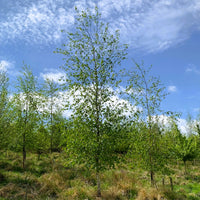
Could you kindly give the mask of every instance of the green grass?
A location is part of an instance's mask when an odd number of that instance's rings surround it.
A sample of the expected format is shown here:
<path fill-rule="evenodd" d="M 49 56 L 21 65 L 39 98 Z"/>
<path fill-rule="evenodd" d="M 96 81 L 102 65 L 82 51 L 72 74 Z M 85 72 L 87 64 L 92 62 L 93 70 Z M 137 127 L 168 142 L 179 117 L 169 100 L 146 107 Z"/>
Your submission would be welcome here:
<path fill-rule="evenodd" d="M 196 183 L 190 183 L 186 185 L 176 186 L 176 191 L 180 191 L 182 189 L 186 191 L 186 193 L 200 194 L 200 184 Z"/>

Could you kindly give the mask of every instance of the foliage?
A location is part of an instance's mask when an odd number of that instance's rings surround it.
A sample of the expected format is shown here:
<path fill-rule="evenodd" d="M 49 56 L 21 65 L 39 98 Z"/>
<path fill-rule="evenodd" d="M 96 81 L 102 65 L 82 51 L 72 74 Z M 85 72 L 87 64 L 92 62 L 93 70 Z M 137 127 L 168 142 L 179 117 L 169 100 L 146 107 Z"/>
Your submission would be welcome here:
<path fill-rule="evenodd" d="M 163 112 L 161 108 L 161 103 L 165 98 L 167 94 L 166 89 L 163 85 L 158 77 L 151 76 L 151 68 L 153 67 L 146 68 L 143 63 L 141 64 L 134 62 L 135 64 L 135 68 L 131 71 L 128 74 L 129 77 L 127 91 L 131 99 L 136 106 L 140 106 L 142 107 L 143 121 L 147 122 L 149 127 L 154 121 L 153 117 L 159 114 L 163 114 Z"/>
<path fill-rule="evenodd" d="M 177 141 L 175 146 L 174 148 L 177 158 L 181 160 L 185 163 L 187 162 L 185 161 L 190 161 L 194 159 L 196 157 L 197 153 L 196 145 L 195 142 L 195 138 L 191 136 L 187 138 L 187 137 L 181 134 L 179 134 L 176 139 L 178 139 L 175 141 Z"/>
<path fill-rule="evenodd" d="M 44 105 L 43 111 L 42 111 L 45 116 L 45 120 L 48 125 L 49 132 L 50 138 L 50 148 L 49 146 L 50 152 L 52 152 L 57 148 L 55 147 L 54 146 L 54 141 L 56 132 L 55 131 L 55 117 L 60 111 L 59 105 L 57 102 L 57 100 L 59 96 L 59 85 L 52 80 L 48 79 L 46 79 L 44 83 L 41 92 L 42 90 L 42 97 L 44 97 L 43 107 Z"/>
<path fill-rule="evenodd" d="M 10 125 L 9 127 L 10 122 L 10 118 L 9 120 L 10 114 L 9 110 L 8 93 L 8 83 L 9 79 L 7 73 L 2 71 L 2 73 L 0 70 L 0 149 L 7 148 L 9 145 L 10 140 L 9 139 L 8 134 L 9 136 L 9 131 Z"/>
<path fill-rule="evenodd" d="M 173 112 L 164 112 L 161 108 L 161 104 L 167 95 L 166 90 L 158 77 L 151 76 L 151 67 L 146 69 L 143 64 L 136 63 L 132 71 L 128 72 L 128 85 L 126 89 L 130 102 L 121 98 L 122 89 L 120 85 L 122 80 L 119 74 L 122 62 L 127 56 L 127 45 L 122 45 L 119 40 L 119 31 L 110 30 L 108 24 L 104 24 L 97 6 L 94 10 L 79 11 L 76 7 L 75 30 L 71 33 L 67 33 L 67 40 L 63 47 L 56 51 L 64 56 L 65 62 L 63 68 L 66 73 L 64 86 L 65 92 L 60 92 L 60 85 L 47 78 L 39 91 L 37 79 L 28 65 L 24 65 L 15 85 L 16 92 L 9 97 L 8 84 L 9 80 L 7 72 L 0 72 L 0 199 L 93 199 L 97 196 L 101 196 L 101 189 L 103 189 L 102 199 L 160 199 L 164 198 L 173 199 L 198 199 L 200 194 L 198 190 L 200 177 L 198 165 L 200 142 L 200 126 L 198 120 L 193 120 L 189 115 L 187 135 L 182 134 L 174 117 L 167 128 L 161 121 L 162 117 L 166 117 Z M 66 119 L 63 115 L 59 100 L 61 93 L 68 94 L 69 105 L 72 112 L 71 117 Z M 186 175 L 186 164 L 191 167 L 190 173 L 183 177 L 184 166 Z M 148 179 L 149 173 L 151 177 L 151 185 L 155 185 L 157 189 L 149 187 Z M 23 152 L 23 167 L 21 163 L 21 158 L 18 152 Z M 173 177 L 174 181 L 170 191 L 170 181 Z M 170 179 L 163 179 L 164 175 L 170 175 Z M 50 149 L 51 154 L 47 154 Z M 136 163 L 140 165 L 138 169 Z"/>
<path fill-rule="evenodd" d="M 136 152 L 139 157 L 139 161 L 142 161 L 144 167 L 150 172 L 152 185 L 154 185 L 154 173 L 159 170 L 163 168 L 166 158 L 162 149 L 162 136 L 160 127 L 158 125 L 159 119 L 158 115 L 162 113 L 160 107 L 162 101 L 166 96 L 167 94 L 159 78 L 151 76 L 150 77 L 150 73 L 151 67 L 146 70 L 142 63 L 141 65 L 135 62 L 135 67 L 128 75 L 129 77 L 127 91 L 129 97 L 135 105 L 141 107 L 141 116 L 139 116 L 139 121 L 138 126 L 140 130 L 135 132 L 133 135 L 133 149 L 135 149 L 134 154 Z"/>
<path fill-rule="evenodd" d="M 19 148 L 21 148 L 23 153 L 23 167 L 25 167 L 26 153 L 27 149 L 33 149 L 35 144 L 34 142 L 36 138 L 35 135 L 35 128 L 37 127 L 38 117 L 37 113 L 38 109 L 37 104 L 37 92 L 35 76 L 33 74 L 29 66 L 28 66 L 24 64 L 21 75 L 18 78 L 18 85 L 16 86 L 18 90 L 18 93 L 14 95 L 14 99 L 13 100 L 14 104 L 14 108 L 16 115 L 16 125 L 18 138 L 17 138 Z"/>
<path fill-rule="evenodd" d="M 96 6 L 94 15 L 89 10 L 80 12 L 76 9 L 75 32 L 68 34 L 68 43 L 64 45 L 65 49 L 58 49 L 58 52 L 66 56 L 66 60 L 65 67 L 63 67 L 67 74 L 67 86 L 73 96 L 74 101 L 72 104 L 73 112 L 73 126 L 74 128 L 68 141 L 67 149 L 73 154 L 76 161 L 80 162 L 82 161 L 87 162 L 90 167 L 95 168 L 98 176 L 99 172 L 105 168 L 113 166 L 115 161 L 117 160 L 117 156 L 114 153 L 116 143 L 119 141 L 124 118 L 122 111 L 123 105 L 119 102 L 112 99 L 115 94 L 113 89 L 117 87 L 120 81 L 117 79 L 117 75 L 115 67 L 120 64 L 126 55 L 126 45 L 120 45 L 119 40 L 119 34 L 117 30 L 114 35 L 110 34 L 108 26 L 103 23 L 97 7 Z M 98 182 L 98 195 L 100 195 L 100 182 Z"/>

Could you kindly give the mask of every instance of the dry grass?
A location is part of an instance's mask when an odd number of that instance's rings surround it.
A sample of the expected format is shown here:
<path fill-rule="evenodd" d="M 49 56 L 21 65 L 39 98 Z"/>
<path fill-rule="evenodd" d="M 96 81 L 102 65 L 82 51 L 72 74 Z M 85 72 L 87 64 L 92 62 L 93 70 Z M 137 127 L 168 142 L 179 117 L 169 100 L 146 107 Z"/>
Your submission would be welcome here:
<path fill-rule="evenodd" d="M 126 170 L 121 170 L 117 169 L 119 170 L 112 170 L 105 172 L 102 176 L 102 181 L 104 185 L 105 183 L 105 188 L 102 193 L 103 199 L 109 200 L 110 198 L 111 200 L 118 199 L 129 199 L 135 197 L 137 193 L 136 184 L 135 174 L 130 171 Z"/>
<path fill-rule="evenodd" d="M 79 187 L 75 187 L 69 188 L 66 190 L 62 191 L 58 197 L 58 200 L 75 200 L 75 199 L 79 200 L 84 199 L 84 200 L 86 199 L 90 200 L 88 199 L 95 199 L 96 192 L 94 187 L 90 187 L 84 186 L 80 187 L 79 185 Z"/>
<path fill-rule="evenodd" d="M 64 177 L 61 177 L 59 173 L 55 172 L 50 173 L 46 174 L 45 174 L 40 177 L 39 180 L 41 187 L 39 191 L 40 194 L 44 194 L 48 196 L 58 196 L 59 193 L 66 188 L 66 184 L 63 178 Z"/>
<path fill-rule="evenodd" d="M 141 169 L 133 169 L 129 167 L 123 167 L 105 171 L 101 175 L 102 198 L 97 198 L 96 193 L 97 189 L 95 172 L 91 170 L 87 171 L 85 167 L 80 165 L 72 168 L 65 166 L 65 157 L 61 154 L 42 155 L 39 161 L 37 159 L 37 155 L 30 154 L 27 159 L 27 167 L 26 171 L 23 170 L 21 164 L 21 155 L 10 152 L 1 159 L 0 164 L 2 179 L 0 187 L 0 198 L 19 200 L 25 199 L 26 195 L 28 200 L 48 200 L 105 200 L 187 200 L 189 195 L 197 199 L 194 193 L 194 187 L 188 194 L 188 188 L 187 186 L 193 182 L 197 184 L 197 188 L 200 180 L 199 166 L 190 165 L 191 172 L 187 176 L 183 174 L 183 166 L 171 165 L 175 173 L 172 175 L 174 183 L 175 192 L 171 192 L 169 184 L 169 177 L 166 176 L 165 181 L 165 187 L 162 187 L 162 174 L 156 174 L 158 190 L 150 187 L 149 174 Z"/>
<path fill-rule="evenodd" d="M 167 200 L 162 193 L 162 192 L 155 189 L 154 188 L 146 189 L 142 188 L 144 189 L 140 189 L 139 193 L 138 191 L 138 195 L 136 199 L 137 200 Z"/>
<path fill-rule="evenodd" d="M 22 200 L 20 199 L 25 199 L 26 196 L 28 200 L 29 199 L 37 199 L 38 194 L 34 192 L 29 188 L 24 187 L 20 187 L 16 184 L 10 183 L 0 189 L 0 196 L 5 198 L 8 199 L 13 199 L 18 200 L 16 199 Z"/>

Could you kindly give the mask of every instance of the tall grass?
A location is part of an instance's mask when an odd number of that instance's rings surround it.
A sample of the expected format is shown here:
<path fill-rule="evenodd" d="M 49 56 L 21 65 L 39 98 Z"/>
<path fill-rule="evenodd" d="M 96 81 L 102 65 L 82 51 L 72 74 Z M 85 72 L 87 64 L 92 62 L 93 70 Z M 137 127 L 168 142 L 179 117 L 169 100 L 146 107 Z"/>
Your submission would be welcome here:
<path fill-rule="evenodd" d="M 26 170 L 23 170 L 21 162 L 21 155 L 14 152 L 0 153 L 0 200 L 8 200 L 12 199 L 17 200 L 30 200 L 34 199 L 39 200 L 77 200 L 129 200 L 189 200 L 195 200 L 200 199 L 200 183 L 199 185 L 200 176 L 199 165 L 193 165 L 189 166 L 191 170 L 186 176 L 183 172 L 183 165 L 172 165 L 171 167 L 174 172 L 171 176 L 172 176 L 174 183 L 174 191 L 171 191 L 169 177 L 165 176 L 165 186 L 162 182 L 163 174 L 157 174 L 157 189 L 149 186 L 149 174 L 140 168 L 131 169 L 130 165 L 117 166 L 113 169 L 105 171 L 101 174 L 102 186 L 102 198 L 96 198 L 96 191 L 97 185 L 96 183 L 95 172 L 87 169 L 84 165 L 78 165 L 73 167 L 66 164 L 66 155 L 61 153 L 57 153 L 49 155 L 42 155 L 39 161 L 36 154 L 28 154 L 27 161 L 27 166 Z"/>

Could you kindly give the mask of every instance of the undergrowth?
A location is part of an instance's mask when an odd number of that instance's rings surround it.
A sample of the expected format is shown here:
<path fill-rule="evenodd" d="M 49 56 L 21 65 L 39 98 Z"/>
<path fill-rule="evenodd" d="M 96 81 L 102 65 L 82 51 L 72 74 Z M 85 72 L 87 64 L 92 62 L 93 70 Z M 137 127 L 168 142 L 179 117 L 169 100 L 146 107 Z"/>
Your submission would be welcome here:
<path fill-rule="evenodd" d="M 0 157 L 0 200 L 12 200 L 10 199 L 21 200 L 25 199 L 28 200 L 34 199 L 39 200 L 94 200 L 129 200 L 179 200 L 196 200 L 200 199 L 200 186 L 199 182 L 200 178 L 200 173 L 198 169 L 198 164 L 190 166 L 190 171 L 186 176 L 183 172 L 183 167 L 180 163 L 180 166 L 172 165 L 174 172 L 171 176 L 173 180 L 173 192 L 170 184 L 169 177 L 161 174 L 157 174 L 156 185 L 158 187 L 150 187 L 149 174 L 144 170 L 137 168 L 132 169 L 129 164 L 123 166 L 118 166 L 114 169 L 104 171 L 101 175 L 101 179 L 102 197 L 97 199 L 96 195 L 97 185 L 95 172 L 91 170 L 90 171 L 82 165 L 72 167 L 66 166 L 66 155 L 61 153 L 54 153 L 50 155 L 42 155 L 39 160 L 36 154 L 28 154 L 25 171 L 22 167 L 21 155 L 13 152 L 1 152 Z"/>

